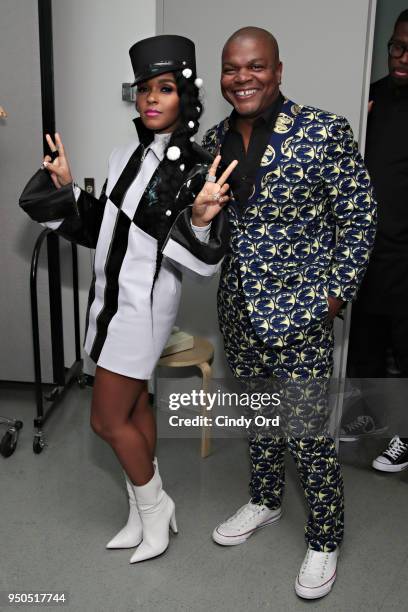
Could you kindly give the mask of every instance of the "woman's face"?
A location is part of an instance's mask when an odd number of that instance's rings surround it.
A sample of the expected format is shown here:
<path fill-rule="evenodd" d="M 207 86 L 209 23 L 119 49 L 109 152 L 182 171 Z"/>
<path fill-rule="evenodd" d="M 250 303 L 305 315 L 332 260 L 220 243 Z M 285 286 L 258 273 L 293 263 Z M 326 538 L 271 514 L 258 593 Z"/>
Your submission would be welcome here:
<path fill-rule="evenodd" d="M 175 79 L 173 73 L 169 72 L 139 83 L 137 84 L 136 104 L 136 108 L 139 113 L 143 123 L 147 128 L 159 133 L 171 133 L 176 129 L 179 118 L 179 98 Z"/>

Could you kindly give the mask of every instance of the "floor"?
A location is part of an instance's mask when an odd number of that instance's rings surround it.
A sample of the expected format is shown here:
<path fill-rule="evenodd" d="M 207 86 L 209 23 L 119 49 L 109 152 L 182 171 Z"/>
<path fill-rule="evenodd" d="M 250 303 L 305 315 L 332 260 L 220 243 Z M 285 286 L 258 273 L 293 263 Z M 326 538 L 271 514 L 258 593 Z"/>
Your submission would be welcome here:
<path fill-rule="evenodd" d="M 200 460 L 198 439 L 160 439 L 158 450 L 160 469 L 165 486 L 176 502 L 179 534 L 171 537 L 169 550 L 159 558 L 135 565 L 127 563 L 133 551 L 106 551 L 105 544 L 127 519 L 127 509 L 121 472 L 112 452 L 90 429 L 88 424 L 91 390 L 73 387 L 47 424 L 48 447 L 39 455 L 33 455 L 32 448 L 33 391 L 28 388 L 0 389 L 0 414 L 23 419 L 24 425 L 16 451 L 7 460 L 0 456 L 1 492 L 1 531 L 0 594 L 4 603 L 5 592 L 55 591 L 67 593 L 69 601 L 63 609 L 83 612 L 184 611 L 219 611 L 276 610 L 280 612 L 310 609 L 333 611 L 377 611 L 406 610 L 408 598 L 408 530 L 405 518 L 408 505 L 408 471 L 395 475 L 378 474 L 369 467 L 370 461 L 383 447 L 384 440 L 376 439 L 341 446 L 346 495 L 346 537 L 338 566 L 338 577 L 331 593 L 322 600 L 309 602 L 298 599 L 294 592 L 294 580 L 305 552 L 303 533 L 306 510 L 293 466 L 289 459 L 284 514 L 279 523 L 258 532 L 243 545 L 229 548 L 213 544 L 210 535 L 215 525 L 247 501 L 248 464 L 245 439 L 219 439 L 214 441 L 212 455 L 204 460 Z M 46 606 L 50 612 L 62 607 Z M 1 610 L 13 609 L 0 605 Z"/>

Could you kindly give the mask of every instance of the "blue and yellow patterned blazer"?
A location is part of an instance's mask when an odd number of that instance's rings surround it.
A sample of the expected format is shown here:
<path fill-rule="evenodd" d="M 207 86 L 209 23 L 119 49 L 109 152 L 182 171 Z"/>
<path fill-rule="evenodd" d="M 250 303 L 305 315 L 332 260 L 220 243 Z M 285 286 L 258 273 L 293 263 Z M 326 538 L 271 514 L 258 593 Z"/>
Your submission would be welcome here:
<path fill-rule="evenodd" d="M 315 323 L 325 321 L 328 310 L 328 295 L 350 301 L 354 299 L 367 266 L 375 235 L 376 207 L 369 176 L 355 142 L 351 128 L 345 118 L 308 106 L 302 106 L 285 99 L 256 176 L 253 193 L 239 215 L 235 203 L 231 201 L 228 208 L 231 236 L 229 249 L 223 263 L 220 294 L 237 291 L 237 279 L 239 275 L 251 321 L 261 339 L 275 346 L 282 345 L 282 338 L 290 332 L 303 331 Z M 229 117 L 205 133 L 202 146 L 214 155 L 218 152 L 229 127 Z"/>

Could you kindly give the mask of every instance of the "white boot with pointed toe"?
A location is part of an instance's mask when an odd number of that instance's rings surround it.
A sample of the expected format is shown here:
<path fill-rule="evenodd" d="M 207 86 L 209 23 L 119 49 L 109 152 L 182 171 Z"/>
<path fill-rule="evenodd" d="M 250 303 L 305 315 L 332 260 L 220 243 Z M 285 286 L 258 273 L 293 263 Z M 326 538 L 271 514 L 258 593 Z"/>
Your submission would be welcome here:
<path fill-rule="evenodd" d="M 139 545 L 142 540 L 142 523 L 139 514 L 132 484 L 126 473 L 124 471 L 129 502 L 129 514 L 127 524 L 107 543 L 106 548 L 113 549 L 132 548 Z"/>
<path fill-rule="evenodd" d="M 175 534 L 177 530 L 175 514 L 175 505 L 173 501 L 162 488 L 162 482 L 157 468 L 155 468 L 154 474 L 151 480 L 144 485 L 140 486 L 133 485 L 133 488 L 142 524 L 142 534 L 143 540 L 131 558 L 129 563 L 134 563 L 146 560 L 162 554 L 167 548 L 169 543 L 169 526 Z"/>
<path fill-rule="evenodd" d="M 113 549 L 132 548 L 138 546 L 142 540 L 142 523 L 139 514 L 133 488 L 133 485 L 125 471 L 124 473 L 125 478 L 129 503 L 129 513 L 128 520 L 125 526 L 110 540 L 106 546 L 107 549 Z M 154 456 L 154 464 L 156 469 L 158 470 L 157 458 Z"/>

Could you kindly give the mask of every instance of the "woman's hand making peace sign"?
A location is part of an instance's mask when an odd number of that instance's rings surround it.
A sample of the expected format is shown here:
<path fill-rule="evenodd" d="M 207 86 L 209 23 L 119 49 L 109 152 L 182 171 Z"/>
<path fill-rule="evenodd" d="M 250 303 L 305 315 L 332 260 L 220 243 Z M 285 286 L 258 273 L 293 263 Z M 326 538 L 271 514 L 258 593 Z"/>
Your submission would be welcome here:
<path fill-rule="evenodd" d="M 55 133 L 55 144 L 54 142 L 49 134 L 46 134 L 46 139 L 52 153 L 58 153 L 58 155 L 54 158 L 48 155 L 43 159 L 43 167 L 49 171 L 54 184 L 58 188 L 73 182 L 73 180 L 68 161 L 66 157 L 63 144 L 58 133 Z"/>
<path fill-rule="evenodd" d="M 203 188 L 196 198 L 192 208 L 192 224 L 198 226 L 207 226 L 215 216 L 219 213 L 222 208 L 230 199 L 227 193 L 229 186 L 226 181 L 237 165 L 239 161 L 235 160 L 230 163 L 219 179 L 215 181 L 216 173 L 218 167 L 221 160 L 221 156 L 217 155 L 212 164 L 207 175 L 211 179 L 207 180 Z M 210 177 L 214 177 L 213 181 Z"/>

